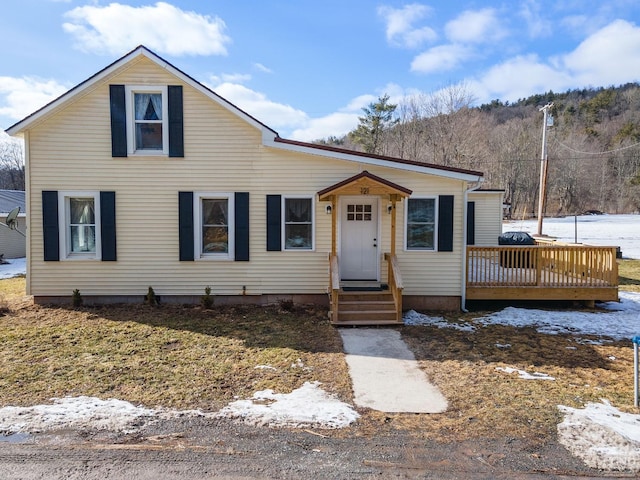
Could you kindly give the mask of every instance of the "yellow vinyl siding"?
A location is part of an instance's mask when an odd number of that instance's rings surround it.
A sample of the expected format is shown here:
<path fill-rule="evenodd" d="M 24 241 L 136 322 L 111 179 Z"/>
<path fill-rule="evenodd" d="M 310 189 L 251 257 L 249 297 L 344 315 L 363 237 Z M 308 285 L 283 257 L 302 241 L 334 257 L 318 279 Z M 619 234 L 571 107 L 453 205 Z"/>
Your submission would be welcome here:
<path fill-rule="evenodd" d="M 475 246 L 498 246 L 498 236 L 502 233 L 502 203 L 503 191 L 478 191 L 468 193 L 468 201 L 475 201 Z"/>
<path fill-rule="evenodd" d="M 364 166 L 356 163 L 261 146 L 262 132 L 187 84 L 183 84 L 185 158 L 138 156 L 111 158 L 109 84 L 144 84 L 175 85 L 181 83 L 166 71 L 147 59 L 142 59 L 97 86 L 51 117 L 43 119 L 27 136 L 29 156 L 31 226 L 30 293 L 39 296 L 70 295 L 76 287 L 84 295 L 143 295 L 150 285 L 158 295 L 203 295 L 205 286 L 210 285 L 214 294 L 227 295 L 253 294 L 324 294 L 328 284 L 328 254 L 331 248 L 331 216 L 325 213 L 326 202 L 318 202 L 316 192 L 365 170 L 412 190 L 419 196 L 455 195 L 454 252 L 404 252 L 404 205 L 398 203 L 397 252 L 405 284 L 405 293 L 411 295 L 461 295 L 462 226 L 464 182 L 390 168 Z M 43 262 L 42 190 L 116 191 L 117 262 L 75 261 Z M 250 262 L 212 260 L 178 261 L 178 191 L 209 192 L 250 192 Z M 315 210 L 315 251 L 266 252 L 266 198 L 268 194 L 291 195 L 313 195 Z M 381 199 L 381 254 L 390 250 L 389 223 L 385 199 Z M 382 278 L 386 279 L 386 263 L 381 260 Z"/>

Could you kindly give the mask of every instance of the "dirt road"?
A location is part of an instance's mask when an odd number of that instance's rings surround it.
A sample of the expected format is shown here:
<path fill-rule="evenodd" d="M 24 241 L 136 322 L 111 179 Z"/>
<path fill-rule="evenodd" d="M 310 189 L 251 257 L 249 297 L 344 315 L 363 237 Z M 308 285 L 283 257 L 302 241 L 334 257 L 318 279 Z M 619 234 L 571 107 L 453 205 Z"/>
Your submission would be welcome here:
<path fill-rule="evenodd" d="M 119 479 L 152 480 L 161 479 L 297 479 L 302 478 L 325 479 L 467 479 L 472 480 L 507 479 L 568 479 L 635 478 L 624 474 L 607 474 L 586 468 L 562 447 L 552 442 L 536 448 L 516 439 L 487 440 L 450 444 L 445 444 L 418 438 L 400 430 L 374 437 L 358 434 L 358 430 L 337 432 L 305 430 L 301 431 L 249 426 L 226 420 L 209 420 L 190 418 L 159 422 L 145 426 L 135 434 L 117 434 L 106 432 L 83 432 L 69 431 L 14 438 L 0 443 L 0 478 L 5 480 L 58 479 Z"/>

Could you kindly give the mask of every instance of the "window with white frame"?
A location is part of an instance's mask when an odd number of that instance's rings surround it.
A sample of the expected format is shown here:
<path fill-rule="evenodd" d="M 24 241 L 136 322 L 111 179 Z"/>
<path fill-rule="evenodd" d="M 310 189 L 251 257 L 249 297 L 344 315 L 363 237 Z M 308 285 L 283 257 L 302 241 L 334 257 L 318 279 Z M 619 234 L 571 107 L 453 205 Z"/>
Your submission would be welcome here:
<path fill-rule="evenodd" d="M 127 131 L 128 153 L 132 154 L 149 155 L 168 154 L 168 103 L 166 86 L 126 86 Z"/>
<path fill-rule="evenodd" d="M 100 259 L 101 253 L 100 222 L 100 197 L 99 192 L 62 192 L 59 196 L 59 214 L 61 259 Z"/>
<path fill-rule="evenodd" d="M 405 246 L 407 250 L 435 250 L 436 228 L 436 198 L 409 198 L 407 202 L 405 228 Z"/>
<path fill-rule="evenodd" d="M 233 195 L 229 193 L 219 194 L 200 193 L 194 196 L 194 212 L 198 229 L 195 236 L 195 250 L 200 258 L 223 259 L 234 259 L 234 227 L 233 223 L 234 211 Z"/>
<path fill-rule="evenodd" d="M 313 199 L 310 197 L 283 197 L 283 228 L 284 250 L 313 250 L 314 246 L 313 230 L 314 218 Z"/>

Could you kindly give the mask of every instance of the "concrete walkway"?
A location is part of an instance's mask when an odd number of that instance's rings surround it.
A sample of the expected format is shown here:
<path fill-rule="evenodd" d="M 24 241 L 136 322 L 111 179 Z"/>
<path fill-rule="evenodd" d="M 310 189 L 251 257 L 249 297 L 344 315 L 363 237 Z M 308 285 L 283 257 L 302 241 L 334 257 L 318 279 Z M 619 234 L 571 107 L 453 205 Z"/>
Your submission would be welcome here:
<path fill-rule="evenodd" d="M 342 337 L 346 358 L 354 389 L 354 401 L 357 406 L 365 407 L 384 412 L 429 413 L 441 413 L 447 409 L 447 401 L 438 389 L 428 381 L 427 377 L 419 367 L 413 354 L 401 338 L 397 330 L 380 328 L 376 329 L 364 328 L 342 328 L 338 330 Z"/>

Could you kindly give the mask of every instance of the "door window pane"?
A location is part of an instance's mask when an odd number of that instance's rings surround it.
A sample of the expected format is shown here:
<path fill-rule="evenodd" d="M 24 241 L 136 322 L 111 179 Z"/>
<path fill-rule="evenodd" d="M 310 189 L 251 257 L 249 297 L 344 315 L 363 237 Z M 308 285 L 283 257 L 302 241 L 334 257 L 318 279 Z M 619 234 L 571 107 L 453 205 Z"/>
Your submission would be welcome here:
<path fill-rule="evenodd" d="M 347 207 L 347 221 L 372 221 L 372 205 L 366 204 L 348 204 Z"/>

